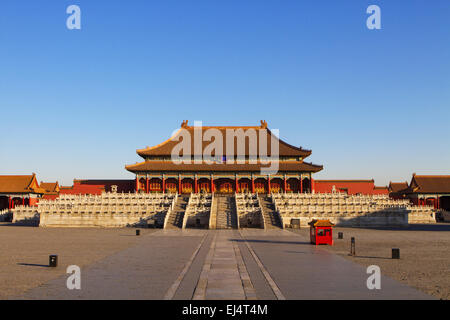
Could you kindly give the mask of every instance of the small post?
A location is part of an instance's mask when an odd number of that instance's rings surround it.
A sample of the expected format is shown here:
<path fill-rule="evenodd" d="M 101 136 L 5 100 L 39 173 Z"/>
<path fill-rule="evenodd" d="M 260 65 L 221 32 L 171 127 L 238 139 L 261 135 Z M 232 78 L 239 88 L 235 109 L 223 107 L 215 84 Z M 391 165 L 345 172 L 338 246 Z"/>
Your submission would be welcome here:
<path fill-rule="evenodd" d="M 338 232 L 338 239 L 343 239 L 343 232 Z"/>
<path fill-rule="evenodd" d="M 350 254 L 351 256 L 355 256 L 356 255 L 355 244 L 355 238 L 353 237 L 351 237 L 351 247 Z"/>
<path fill-rule="evenodd" d="M 139 236 L 140 234 L 140 230 L 138 230 L 140 229 L 136 230 L 136 236 Z"/>
<path fill-rule="evenodd" d="M 392 259 L 400 259 L 400 249 L 398 248 L 392 248 Z"/>
<path fill-rule="evenodd" d="M 49 267 L 57 267 L 57 263 L 58 257 L 57 255 L 50 255 L 49 258 Z"/>

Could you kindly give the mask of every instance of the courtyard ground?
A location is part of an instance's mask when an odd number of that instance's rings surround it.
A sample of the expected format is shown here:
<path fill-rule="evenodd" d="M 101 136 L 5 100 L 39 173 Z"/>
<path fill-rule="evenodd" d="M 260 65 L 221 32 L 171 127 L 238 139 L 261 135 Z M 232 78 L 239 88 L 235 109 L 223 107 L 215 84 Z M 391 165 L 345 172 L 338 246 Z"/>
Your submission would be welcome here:
<path fill-rule="evenodd" d="M 68 265 L 77 265 L 81 267 L 88 265 L 105 257 L 135 244 L 139 240 L 133 229 L 98 229 L 56 228 L 44 228 L 17 226 L 12 226 L 7 223 L 0 223 L 0 299 L 15 296 L 64 274 Z M 59 268 L 47 268 L 50 254 L 58 254 Z M 152 228 L 140 231 L 144 234 L 153 231 Z"/>
<path fill-rule="evenodd" d="M 440 299 L 450 299 L 450 223 L 444 223 L 429 225 L 411 225 L 407 228 L 397 229 L 381 228 L 377 229 L 361 228 L 343 228 L 335 227 L 333 232 L 334 246 L 320 246 L 328 251 L 364 266 L 377 265 L 381 268 L 381 273 L 385 275 Z M 349 256 L 351 237 L 355 237 L 356 247 L 356 257 Z M 288 229 L 305 237 L 309 237 L 309 228 L 301 229 Z M 400 260 L 392 259 L 391 248 L 400 248 Z M 344 240 L 337 239 L 339 232 L 343 232 Z"/>
<path fill-rule="evenodd" d="M 344 240 L 336 240 L 334 247 L 309 245 L 308 230 L 304 229 L 294 231 L 250 229 L 236 230 L 169 230 L 141 229 L 141 236 L 136 236 L 134 228 L 112 229 L 84 229 L 22 227 L 0 224 L 1 253 L 0 258 L 0 299 L 240 299 L 426 299 L 433 297 L 448 299 L 449 225 L 439 225 L 444 229 L 434 230 L 399 230 L 335 229 L 344 232 Z M 369 290 L 366 286 L 367 273 L 363 265 L 378 264 L 382 271 L 382 290 Z M 82 290 L 68 290 L 66 286 L 66 268 L 70 265 L 81 266 Z M 347 257 L 348 242 L 352 235 L 357 239 L 357 257 Z M 48 258 L 49 254 L 59 254 L 58 268 L 48 268 Z M 402 260 L 389 260 L 391 247 L 400 247 Z M 399 272 L 404 279 L 396 277 Z"/>

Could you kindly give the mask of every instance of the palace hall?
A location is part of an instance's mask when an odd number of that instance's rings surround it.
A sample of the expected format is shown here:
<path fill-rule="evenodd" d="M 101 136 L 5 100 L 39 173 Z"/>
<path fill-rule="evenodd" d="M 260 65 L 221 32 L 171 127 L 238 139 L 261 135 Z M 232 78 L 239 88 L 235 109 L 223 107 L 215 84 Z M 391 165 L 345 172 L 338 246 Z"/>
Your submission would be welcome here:
<path fill-rule="evenodd" d="M 292 192 L 296 193 L 313 192 L 314 188 L 313 174 L 322 170 L 323 166 L 304 161 L 311 154 L 311 150 L 290 145 L 277 137 L 269 130 L 265 121 L 261 121 L 261 125 L 232 127 L 222 126 L 190 126 L 187 121 L 183 121 L 182 125 L 171 138 L 155 146 L 137 150 L 137 154 L 143 158 L 142 162 L 125 166 L 126 170 L 135 174 L 136 189 L 138 192 L 153 193 L 167 192 L 180 194 L 205 192 L 228 193 L 240 192 L 263 193 Z M 207 163 L 203 160 L 177 164 L 172 159 L 172 152 L 183 138 L 179 137 L 187 133 L 191 140 L 189 144 L 191 151 L 189 155 L 192 159 L 201 159 L 204 152 L 212 142 L 201 140 L 201 148 L 196 148 L 194 138 L 199 130 L 202 137 L 209 130 L 219 133 L 223 140 L 219 144 L 223 150 L 215 150 L 212 155 L 220 154 L 213 163 Z M 273 140 L 279 145 L 276 160 L 278 170 L 272 174 L 265 174 L 263 169 L 269 165 L 258 154 L 256 158 L 249 143 L 249 135 L 255 131 L 255 135 L 258 150 L 265 145 L 266 154 L 269 158 L 275 154 L 272 149 Z M 229 130 L 239 131 L 245 135 L 245 148 L 239 149 L 237 139 L 227 139 L 227 134 Z M 227 158 L 227 150 L 234 150 L 235 159 Z M 267 137 L 264 142 L 261 137 Z M 241 161 L 236 162 L 238 156 Z M 245 150 L 243 155 L 241 150 Z"/>

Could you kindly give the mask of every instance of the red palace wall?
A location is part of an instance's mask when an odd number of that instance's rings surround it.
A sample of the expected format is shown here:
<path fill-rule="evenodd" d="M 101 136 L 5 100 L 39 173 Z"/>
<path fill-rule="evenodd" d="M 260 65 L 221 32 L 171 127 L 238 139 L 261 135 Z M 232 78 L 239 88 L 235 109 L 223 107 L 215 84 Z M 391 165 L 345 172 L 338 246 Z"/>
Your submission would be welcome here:
<path fill-rule="evenodd" d="M 135 180 L 97 180 L 91 179 L 89 180 L 74 180 L 74 183 L 72 187 L 61 187 L 60 194 L 89 194 L 100 195 L 103 191 L 108 192 L 112 192 L 112 186 L 117 186 L 117 192 L 121 193 L 122 192 L 126 193 L 131 192 L 135 192 Z"/>
<path fill-rule="evenodd" d="M 105 188 L 101 185 L 90 185 L 86 186 L 78 185 L 75 184 L 71 187 L 61 187 L 60 190 L 60 194 L 87 194 L 100 195 L 104 189 L 102 188 Z"/>
<path fill-rule="evenodd" d="M 358 180 L 352 181 L 344 181 L 318 180 L 314 180 L 315 184 L 315 193 L 331 193 L 334 185 L 336 192 L 341 192 L 346 193 L 351 195 L 358 194 L 368 194 L 366 195 L 375 194 L 389 194 L 387 187 L 375 187 L 373 180 L 362 181 Z"/>
<path fill-rule="evenodd" d="M 382 194 L 389 195 L 389 189 L 386 187 L 375 187 L 373 191 L 373 194 Z"/>

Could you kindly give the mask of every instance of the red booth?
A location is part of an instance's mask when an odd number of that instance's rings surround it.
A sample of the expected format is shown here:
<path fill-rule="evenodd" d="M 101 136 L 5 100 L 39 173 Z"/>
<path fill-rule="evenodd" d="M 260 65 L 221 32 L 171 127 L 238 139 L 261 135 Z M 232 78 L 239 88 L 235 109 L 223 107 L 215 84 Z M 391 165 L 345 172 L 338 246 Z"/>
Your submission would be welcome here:
<path fill-rule="evenodd" d="M 322 244 L 326 244 L 333 245 L 332 228 L 335 225 L 328 220 L 311 220 L 313 221 L 309 222 L 310 228 L 310 239 L 312 244 L 316 244 L 317 245 Z"/>

